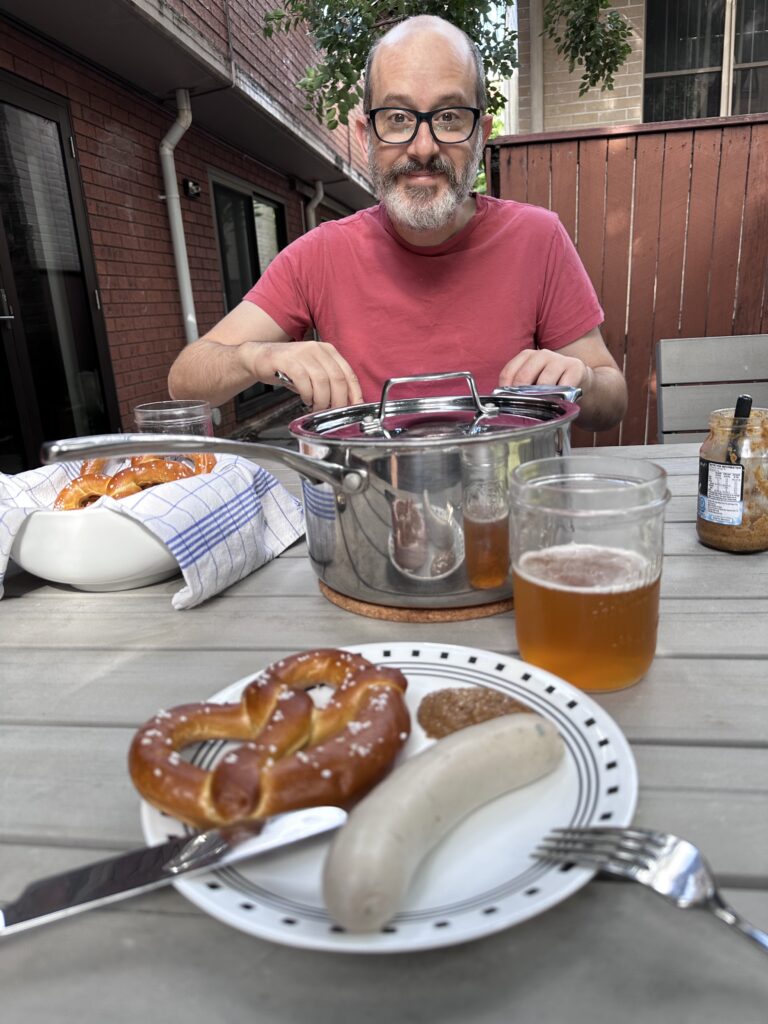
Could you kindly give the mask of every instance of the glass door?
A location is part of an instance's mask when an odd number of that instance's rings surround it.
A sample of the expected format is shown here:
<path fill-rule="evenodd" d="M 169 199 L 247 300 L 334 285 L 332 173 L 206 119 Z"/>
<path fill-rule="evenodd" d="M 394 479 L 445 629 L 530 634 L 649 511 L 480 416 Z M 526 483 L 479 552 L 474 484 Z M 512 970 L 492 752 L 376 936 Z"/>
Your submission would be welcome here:
<path fill-rule="evenodd" d="M 21 85 L 4 75 L 0 80 L 0 364 L 0 472 L 14 472 L 37 465 L 42 440 L 116 430 L 119 422 L 105 334 L 100 312 L 72 138 L 65 106 L 41 91 Z"/>

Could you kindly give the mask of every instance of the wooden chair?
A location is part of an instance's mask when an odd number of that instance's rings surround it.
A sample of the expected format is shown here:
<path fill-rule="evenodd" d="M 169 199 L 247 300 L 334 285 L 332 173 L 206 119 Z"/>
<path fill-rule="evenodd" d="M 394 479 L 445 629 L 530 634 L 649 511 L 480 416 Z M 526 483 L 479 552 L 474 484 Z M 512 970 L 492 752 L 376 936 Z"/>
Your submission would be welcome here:
<path fill-rule="evenodd" d="M 662 339 L 656 345 L 658 442 L 701 441 L 707 436 L 709 415 L 714 409 L 733 408 L 741 393 L 751 394 L 754 407 L 768 407 L 768 335 L 739 336 Z"/>

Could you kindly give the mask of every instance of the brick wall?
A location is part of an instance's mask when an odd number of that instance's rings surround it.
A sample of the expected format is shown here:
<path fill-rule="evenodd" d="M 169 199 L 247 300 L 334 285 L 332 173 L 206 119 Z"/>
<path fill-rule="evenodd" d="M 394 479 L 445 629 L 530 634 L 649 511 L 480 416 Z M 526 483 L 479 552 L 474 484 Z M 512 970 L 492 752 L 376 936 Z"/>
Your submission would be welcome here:
<path fill-rule="evenodd" d="M 567 65 L 556 52 L 554 44 L 548 39 L 544 39 L 544 132 L 591 126 L 636 123 L 642 121 L 644 18 L 645 4 L 636 0 L 613 0 L 613 6 L 625 15 L 633 26 L 632 53 L 614 77 L 614 90 L 601 92 L 599 87 L 593 88 L 583 97 L 579 96 L 579 68 L 570 74 Z M 519 84 L 519 129 L 522 134 L 531 131 L 530 47 L 530 0 L 519 0 L 520 61 Z"/>
<path fill-rule="evenodd" d="M 303 28 L 287 33 L 279 32 L 267 40 L 263 33 L 264 15 L 280 6 L 275 0 L 166 0 L 167 4 L 184 23 L 186 30 L 196 32 L 225 57 L 231 50 L 231 58 L 240 71 L 252 78 L 257 85 L 267 83 L 270 97 L 290 114 L 297 126 L 325 143 L 365 175 L 367 170 L 351 130 L 343 125 L 333 132 L 318 122 L 313 112 L 304 109 L 307 97 L 295 84 L 318 59 L 318 51 Z"/>
<path fill-rule="evenodd" d="M 167 398 L 166 380 L 169 367 L 185 340 L 159 160 L 159 143 L 174 120 L 174 114 L 27 34 L 4 24 L 0 39 L 0 67 L 67 100 L 72 121 L 98 281 L 123 427 L 132 427 L 130 413 L 136 403 Z M 199 331 L 208 330 L 224 313 L 222 284 L 217 254 L 208 175 L 211 169 L 231 174 L 284 200 L 289 241 L 302 233 L 302 198 L 290 190 L 287 179 L 193 126 L 176 147 L 177 177 L 198 180 L 203 192 L 196 200 L 182 198 L 182 208 Z M 235 428 L 232 402 L 227 405 L 219 432 L 226 433 Z"/>

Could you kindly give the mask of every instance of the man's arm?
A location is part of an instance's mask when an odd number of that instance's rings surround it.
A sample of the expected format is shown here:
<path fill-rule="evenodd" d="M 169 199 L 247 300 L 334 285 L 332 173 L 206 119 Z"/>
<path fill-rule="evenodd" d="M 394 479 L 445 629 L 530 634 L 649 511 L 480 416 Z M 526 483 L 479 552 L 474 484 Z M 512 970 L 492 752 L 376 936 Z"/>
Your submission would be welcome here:
<path fill-rule="evenodd" d="M 215 405 L 221 404 L 256 382 L 275 384 L 275 373 L 279 370 L 293 381 L 294 388 L 308 407 L 315 409 L 344 406 L 361 402 L 362 394 L 358 380 L 350 366 L 331 344 L 317 341 L 293 341 L 272 318 L 252 302 L 243 301 L 197 341 L 184 348 L 170 368 L 167 387 L 173 398 L 205 398 Z"/>
<path fill-rule="evenodd" d="M 603 341 L 600 330 L 596 327 L 585 335 L 555 351 L 546 349 L 527 349 L 519 353 L 503 367 L 499 379 L 499 385 L 522 384 L 556 384 L 582 387 L 583 394 L 579 402 L 581 412 L 576 422 L 585 429 L 598 431 L 610 428 L 622 419 L 627 409 L 627 389 L 624 377 Z"/>

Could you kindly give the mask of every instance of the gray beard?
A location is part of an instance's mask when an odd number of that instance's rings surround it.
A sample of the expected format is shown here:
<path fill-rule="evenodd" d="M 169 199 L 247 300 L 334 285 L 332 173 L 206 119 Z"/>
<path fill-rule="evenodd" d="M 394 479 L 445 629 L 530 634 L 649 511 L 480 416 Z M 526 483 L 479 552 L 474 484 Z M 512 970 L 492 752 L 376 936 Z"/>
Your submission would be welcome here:
<path fill-rule="evenodd" d="M 408 158 L 385 171 L 381 170 L 376 163 L 373 143 L 369 139 L 368 156 L 368 166 L 375 193 L 385 207 L 392 221 L 412 230 L 428 232 L 441 229 L 448 225 L 458 209 L 468 197 L 475 180 L 483 149 L 482 134 L 478 129 L 471 158 L 467 163 L 461 175 L 457 175 L 454 165 L 440 155 L 436 155 L 425 165 Z M 401 175 L 417 171 L 441 172 L 446 175 L 449 187 L 437 196 L 437 186 L 422 185 L 409 186 L 401 180 Z"/>

